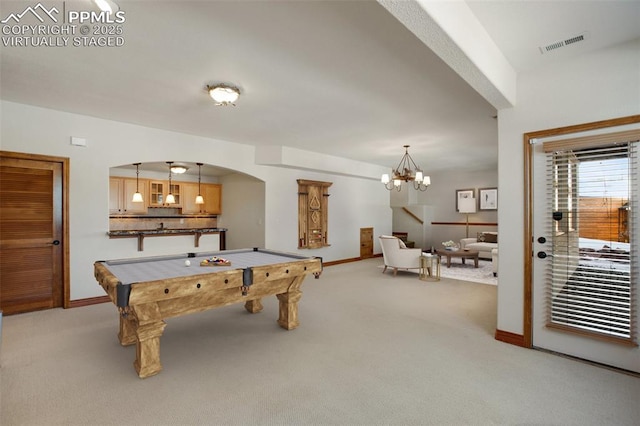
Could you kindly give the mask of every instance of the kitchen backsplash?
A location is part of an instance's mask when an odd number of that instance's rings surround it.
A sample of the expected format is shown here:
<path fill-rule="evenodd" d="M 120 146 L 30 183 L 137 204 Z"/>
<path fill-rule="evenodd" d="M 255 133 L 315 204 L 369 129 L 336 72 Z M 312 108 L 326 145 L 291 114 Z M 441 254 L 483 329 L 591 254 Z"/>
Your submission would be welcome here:
<path fill-rule="evenodd" d="M 145 230 L 168 229 L 186 229 L 213 228 L 217 228 L 217 218 L 213 217 L 199 218 L 177 218 L 173 217 L 159 218 L 109 218 L 109 231 L 130 230 Z"/>

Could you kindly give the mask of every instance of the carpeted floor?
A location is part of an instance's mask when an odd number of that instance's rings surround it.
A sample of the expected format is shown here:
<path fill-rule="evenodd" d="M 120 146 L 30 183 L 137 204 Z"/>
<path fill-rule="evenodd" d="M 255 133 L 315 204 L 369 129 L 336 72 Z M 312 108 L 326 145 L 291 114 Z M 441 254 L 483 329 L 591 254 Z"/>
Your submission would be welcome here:
<path fill-rule="evenodd" d="M 640 417 L 640 378 L 495 340 L 497 286 L 446 279 L 436 282 L 419 281 L 414 273 L 381 274 L 381 258 L 326 267 L 320 279 L 306 278 L 300 303 L 300 327 L 288 332 L 277 326 L 278 306 L 276 297 L 264 299 L 264 312 L 251 315 L 238 304 L 169 320 L 161 341 L 161 359 L 164 369 L 160 374 L 143 380 L 134 371 L 135 347 L 121 347 L 117 340 L 118 320 L 116 308 L 109 303 L 65 310 L 57 309 L 5 317 L 0 368 L 0 422 L 3 426 L 68 425 L 539 425 L 635 425 Z"/>

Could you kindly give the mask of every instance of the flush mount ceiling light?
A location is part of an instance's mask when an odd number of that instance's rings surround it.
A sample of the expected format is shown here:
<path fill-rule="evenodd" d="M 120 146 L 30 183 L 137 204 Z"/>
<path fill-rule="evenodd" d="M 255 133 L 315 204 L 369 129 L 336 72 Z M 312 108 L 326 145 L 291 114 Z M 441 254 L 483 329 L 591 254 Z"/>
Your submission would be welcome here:
<path fill-rule="evenodd" d="M 171 172 L 174 174 L 184 174 L 188 169 L 189 168 L 183 165 L 172 165 L 171 168 Z"/>
<path fill-rule="evenodd" d="M 231 105 L 235 106 L 235 103 L 239 97 L 240 93 L 238 88 L 226 85 L 221 84 L 217 85 L 207 86 L 207 89 L 210 96 L 216 103 L 217 106 L 226 106 Z"/>
<path fill-rule="evenodd" d="M 415 163 L 408 153 L 409 145 L 404 145 L 405 153 L 397 167 L 392 172 L 391 179 L 389 174 L 383 174 L 381 180 L 387 190 L 395 189 L 400 192 L 402 182 L 413 182 L 413 186 L 415 190 L 425 191 L 431 183 L 429 176 L 424 176 L 422 171 Z"/>

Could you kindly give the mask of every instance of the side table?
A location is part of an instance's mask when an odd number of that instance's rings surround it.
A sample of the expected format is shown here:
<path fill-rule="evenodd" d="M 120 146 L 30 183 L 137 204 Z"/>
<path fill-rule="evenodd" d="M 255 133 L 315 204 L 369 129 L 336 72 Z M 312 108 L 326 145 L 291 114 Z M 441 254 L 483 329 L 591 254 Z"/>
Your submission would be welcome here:
<path fill-rule="evenodd" d="M 419 279 L 425 281 L 440 281 L 440 256 L 429 253 L 424 253 L 424 251 L 420 257 L 420 268 Z"/>

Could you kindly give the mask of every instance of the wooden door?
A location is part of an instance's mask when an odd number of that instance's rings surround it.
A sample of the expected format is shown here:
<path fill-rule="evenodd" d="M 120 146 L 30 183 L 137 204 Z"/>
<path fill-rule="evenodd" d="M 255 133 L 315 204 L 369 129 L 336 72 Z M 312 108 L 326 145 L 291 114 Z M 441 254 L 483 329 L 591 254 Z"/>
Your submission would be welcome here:
<path fill-rule="evenodd" d="M 64 306 L 68 303 L 68 290 L 66 268 L 68 261 L 68 250 L 66 246 L 66 215 L 64 211 L 66 196 L 63 192 L 63 183 L 66 179 L 68 160 L 27 154 L 0 152 L 0 308 L 7 314 L 17 313 Z"/>
<path fill-rule="evenodd" d="M 360 228 L 360 257 L 364 259 L 364 258 L 368 258 L 373 257 L 373 228 Z"/>

